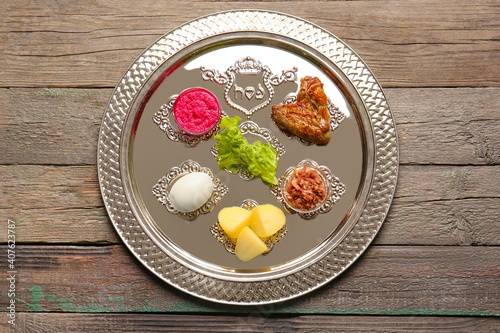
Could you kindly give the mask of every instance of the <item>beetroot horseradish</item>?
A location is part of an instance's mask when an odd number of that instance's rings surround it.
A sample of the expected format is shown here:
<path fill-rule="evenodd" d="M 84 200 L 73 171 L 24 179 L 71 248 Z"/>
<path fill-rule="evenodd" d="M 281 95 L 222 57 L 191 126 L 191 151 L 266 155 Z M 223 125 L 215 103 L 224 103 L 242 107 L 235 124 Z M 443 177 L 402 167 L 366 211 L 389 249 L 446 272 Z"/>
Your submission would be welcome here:
<path fill-rule="evenodd" d="M 220 106 L 216 97 L 208 90 L 201 88 L 191 88 L 182 92 L 177 98 L 173 107 L 175 119 L 180 128 L 190 135 L 202 135 L 211 131 L 217 125 L 221 113 Z"/>

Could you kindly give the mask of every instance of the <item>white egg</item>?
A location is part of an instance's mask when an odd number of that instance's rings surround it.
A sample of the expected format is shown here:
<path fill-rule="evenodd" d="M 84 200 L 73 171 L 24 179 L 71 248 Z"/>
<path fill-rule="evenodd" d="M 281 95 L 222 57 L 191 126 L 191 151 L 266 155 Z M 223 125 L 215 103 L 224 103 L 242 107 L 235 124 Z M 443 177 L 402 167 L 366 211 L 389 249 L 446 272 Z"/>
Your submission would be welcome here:
<path fill-rule="evenodd" d="M 211 178 L 208 174 L 201 172 L 193 172 L 179 178 L 173 185 L 170 191 L 170 200 L 176 210 L 183 212 L 195 211 L 206 203 L 211 196 L 213 191 L 213 183 Z"/>

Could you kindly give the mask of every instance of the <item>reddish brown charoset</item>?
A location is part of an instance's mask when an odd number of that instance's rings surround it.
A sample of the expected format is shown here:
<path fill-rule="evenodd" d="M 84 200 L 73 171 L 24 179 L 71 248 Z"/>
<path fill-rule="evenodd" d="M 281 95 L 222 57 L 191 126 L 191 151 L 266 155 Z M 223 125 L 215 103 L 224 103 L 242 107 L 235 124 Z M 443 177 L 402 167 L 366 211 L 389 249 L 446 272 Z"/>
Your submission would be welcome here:
<path fill-rule="evenodd" d="M 317 170 L 307 167 L 302 167 L 300 168 L 295 168 L 288 182 L 284 193 L 290 205 L 299 210 L 308 211 L 316 209 L 318 204 L 322 203 L 326 196 L 325 183 Z"/>

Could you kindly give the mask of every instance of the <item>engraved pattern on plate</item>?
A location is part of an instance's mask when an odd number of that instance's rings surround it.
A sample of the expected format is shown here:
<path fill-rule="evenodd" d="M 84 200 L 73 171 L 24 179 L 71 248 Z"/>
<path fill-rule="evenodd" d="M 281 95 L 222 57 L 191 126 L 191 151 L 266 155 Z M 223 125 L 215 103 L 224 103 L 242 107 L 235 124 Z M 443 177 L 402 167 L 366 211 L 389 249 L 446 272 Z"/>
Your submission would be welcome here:
<path fill-rule="evenodd" d="M 330 211 L 337 200 L 345 193 L 346 187 L 338 178 L 334 176 L 328 167 L 320 165 L 316 162 L 308 159 L 302 161 L 295 167 L 289 168 L 285 173 L 285 175 L 279 178 L 279 184 L 270 187 L 270 192 L 285 209 L 292 214 L 296 213 L 302 218 L 306 220 L 314 219 L 317 215 L 326 213 Z M 325 199 L 323 204 L 313 212 L 302 212 L 298 211 L 288 203 L 283 192 L 283 189 L 286 184 L 287 179 L 286 175 L 291 173 L 294 168 L 298 168 L 308 166 L 316 169 L 323 174 L 324 181 L 326 181 L 326 190 L 327 196 Z"/>
<path fill-rule="evenodd" d="M 328 99 L 328 103 L 327 107 L 330 117 L 330 127 L 331 131 L 337 128 L 340 124 L 345 118 L 345 114 L 339 110 L 339 108 Z M 314 145 L 312 142 L 299 138 L 292 134 L 282 131 L 285 136 L 290 139 L 296 139 L 303 144 L 307 146 Z M 282 104 L 292 104 L 296 103 L 296 95 L 291 94 L 285 98 Z"/>
<path fill-rule="evenodd" d="M 201 214 L 206 214 L 212 211 L 215 207 L 229 191 L 228 187 L 222 183 L 220 179 L 216 177 L 210 169 L 206 167 L 203 167 L 198 163 L 189 159 L 180 165 L 172 168 L 153 186 L 153 193 L 160 203 L 165 206 L 169 212 L 180 216 L 185 219 L 191 221 L 196 219 Z M 176 209 L 172 203 L 169 196 L 172 185 L 182 176 L 186 175 L 193 172 L 202 172 L 208 174 L 212 180 L 213 184 L 213 191 L 206 203 L 196 210 L 188 212 L 181 212 Z"/>
<path fill-rule="evenodd" d="M 98 172 L 102 196 L 111 221 L 124 242 L 135 254 L 139 261 L 166 282 L 189 294 L 208 300 L 229 304 L 251 305 L 272 303 L 291 299 L 307 293 L 334 279 L 351 265 L 367 248 L 381 227 L 391 204 L 396 185 L 398 170 L 398 144 L 394 120 L 382 89 L 369 69 L 355 52 L 334 35 L 322 28 L 299 18 L 280 13 L 256 10 L 236 10 L 206 16 L 183 25 L 162 37 L 145 51 L 130 68 L 118 84 L 106 109 L 99 135 L 98 158 Z M 285 36 L 303 43 L 317 50 L 338 66 L 352 82 L 366 106 L 374 134 L 375 146 L 375 162 L 373 180 L 367 202 L 360 217 L 349 233 L 334 249 L 319 260 L 294 273 L 268 280 L 247 282 L 235 281 L 208 276 L 188 268 L 163 252 L 149 237 L 135 218 L 124 193 L 119 161 L 120 139 L 128 110 L 141 87 L 148 78 L 164 61 L 183 48 L 195 42 L 214 35 L 239 31 L 245 32 L 258 31 Z M 303 283 L 306 278 L 310 283 Z"/>
<path fill-rule="evenodd" d="M 271 147 L 275 149 L 276 153 L 277 160 L 286 152 L 285 146 L 273 135 L 271 131 L 265 128 L 261 128 L 255 123 L 251 121 L 246 121 L 239 124 L 238 128 L 239 128 L 243 135 L 249 134 L 254 135 L 263 139 L 268 142 Z M 235 173 L 229 170 L 226 171 L 233 174 L 237 174 L 243 179 L 247 180 L 251 180 L 256 177 L 246 168 L 238 168 L 238 171 Z M 210 150 L 212 155 L 217 159 L 218 154 L 219 150 L 214 146 Z"/>
<path fill-rule="evenodd" d="M 155 113 L 153 117 L 153 122 L 157 124 L 161 130 L 165 132 L 165 133 L 169 139 L 175 142 L 180 142 L 187 147 L 194 147 L 203 141 L 210 139 L 217 131 L 219 127 L 220 123 L 220 118 L 217 122 L 214 128 L 209 132 L 205 134 L 199 136 L 195 136 L 188 134 L 184 133 L 179 129 L 172 125 L 170 117 L 173 113 L 174 104 L 176 100 L 179 95 L 176 94 L 169 97 L 166 103 L 161 106 L 160 110 Z M 221 118 L 227 115 L 225 112 L 221 110 Z M 172 122 L 175 123 L 175 120 Z"/>
<path fill-rule="evenodd" d="M 235 109 L 242 112 L 249 120 L 254 113 L 270 104 L 274 96 L 274 90 L 273 86 L 278 86 L 286 82 L 294 82 L 297 78 L 297 66 L 290 70 L 286 70 L 282 71 L 281 75 L 273 74 L 269 67 L 263 64 L 259 61 L 249 56 L 237 61 L 223 73 L 213 69 L 201 67 L 201 75 L 204 80 L 214 82 L 221 85 L 225 85 L 224 96 L 226 103 Z M 243 75 L 254 76 L 261 75 L 260 81 L 257 85 L 257 88 L 253 86 L 244 87 L 238 85 L 237 78 L 238 74 Z M 237 97 L 239 93 L 242 100 L 244 98 L 251 100 L 254 96 L 257 103 L 252 108 L 248 109 L 242 106 L 241 103 L 237 103 Z M 265 98 L 266 94 L 269 97 Z"/>
<path fill-rule="evenodd" d="M 218 221 L 217 223 L 210 228 L 211 233 L 217 240 L 223 244 L 226 250 L 230 253 L 234 254 L 236 244 L 232 240 L 225 232 L 220 225 Z M 275 244 L 284 237 L 287 231 L 286 224 L 273 235 L 267 238 L 264 242 L 269 250 L 261 255 L 267 255 L 272 249 Z M 239 206 L 245 209 L 251 210 L 259 205 L 255 200 L 249 199 L 245 199 Z"/>

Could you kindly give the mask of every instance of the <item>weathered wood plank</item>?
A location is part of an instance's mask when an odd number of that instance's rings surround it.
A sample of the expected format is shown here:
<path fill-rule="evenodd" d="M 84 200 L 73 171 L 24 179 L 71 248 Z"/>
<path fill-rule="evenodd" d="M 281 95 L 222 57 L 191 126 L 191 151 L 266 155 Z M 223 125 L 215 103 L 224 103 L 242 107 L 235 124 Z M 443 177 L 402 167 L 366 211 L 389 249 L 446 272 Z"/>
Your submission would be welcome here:
<path fill-rule="evenodd" d="M 495 318 L 487 318 L 412 316 L 323 316 L 317 315 L 284 317 L 275 315 L 234 315 L 230 316 L 206 315 L 190 315 L 188 321 L 185 315 L 167 314 L 104 314 L 38 313 L 17 313 L 15 332 L 111 332 L 163 331 L 168 332 L 279 332 L 287 333 L 300 332 L 312 332 L 316 333 L 329 332 L 361 332 L 365 331 L 374 333 L 401 332 L 452 332 L 456 333 L 485 332 L 494 332 L 500 329 L 500 321 Z M 1 328 L 4 320 L 0 320 Z"/>
<path fill-rule="evenodd" d="M 463 88 L 459 89 L 387 89 L 386 93 L 398 126 L 401 164 L 475 164 L 479 165 L 500 163 L 500 112 L 496 112 L 500 107 L 500 88 Z M 0 107 L 5 112 L 0 112 L 0 130 L 6 134 L 0 136 L 0 164 L 86 164 L 95 165 L 99 128 L 106 104 L 112 93 L 112 89 L 0 89 Z"/>
<path fill-rule="evenodd" d="M 384 87 L 447 86 L 500 86 L 500 65 L 497 60 L 500 30 L 498 4 L 490 1 L 447 0 L 436 6 L 432 0 L 422 1 L 309 1 L 305 4 L 299 1 L 236 1 L 237 8 L 250 8 L 281 11 L 302 17 L 324 27 L 350 44 L 367 61 Z M 7 2 L 5 10 L 6 16 L 0 26 L 3 42 L 0 46 L 0 74 L 2 87 L 113 87 L 136 57 L 160 36 L 186 21 L 211 13 L 235 8 L 235 3 L 223 1 L 186 1 L 181 5 L 173 1 L 159 3 L 151 0 L 143 1 L 140 5 L 130 0 L 126 2 L 110 1 L 97 1 L 83 4 L 77 1 L 65 1 L 63 6 L 59 1 L 27 2 Z"/>
<path fill-rule="evenodd" d="M 19 312 L 30 311 L 43 312 L 47 311 L 84 312 L 221 312 L 304 314 L 403 314 L 478 315 L 500 315 L 500 262 L 496 260 L 500 255 L 500 247 L 399 247 L 371 246 L 359 260 L 336 280 L 313 292 L 297 299 L 280 304 L 246 308 L 215 304 L 189 296 L 164 283 L 142 266 L 123 245 L 97 247 L 89 246 L 72 247 L 68 246 L 45 247 L 41 246 L 16 246 L 16 265 L 18 273 L 16 277 L 16 305 Z M 3 278 L 0 282 L 1 290 L 6 290 L 9 281 Z M 0 307 L 6 309 L 7 298 L 1 298 Z"/>
<path fill-rule="evenodd" d="M 55 166 L 33 165 L 0 165 L 0 174 L 3 180 L 2 186 L 4 193 L 8 194 L 0 204 L 0 208 L 16 208 L 27 209 L 50 208 L 90 208 L 102 206 L 96 169 L 92 166 Z M 496 166 L 440 166 L 402 165 L 400 169 L 398 184 L 395 196 L 402 203 L 415 203 L 454 200 L 474 198 L 499 198 L 500 176 L 500 169 Z"/>
<path fill-rule="evenodd" d="M 6 135 L 1 135 L 0 142 L 2 163 L 25 164 L 96 164 L 98 134 L 102 116 L 107 102 L 111 94 L 111 90 L 61 89 L 38 89 L 34 90 L 2 89 L 0 93 L 0 106 L 6 105 L 0 114 L 0 128 Z"/>
<path fill-rule="evenodd" d="M 7 196 L 3 196 L 1 206 L 3 208 L 17 208 L 26 209 L 49 208 L 64 208 L 68 209 L 77 208 L 92 208 L 102 206 L 102 202 L 99 187 L 96 168 L 88 166 L 72 166 L 66 167 L 62 166 L 15 165 L 11 166 L 0 166 L 1 173 L 3 181 L 1 185 Z"/>
<path fill-rule="evenodd" d="M 500 220 L 500 213 L 498 208 L 500 204 L 499 199 L 474 199 L 446 201 L 438 201 L 416 204 L 400 204 L 396 198 L 380 232 L 374 240 L 374 244 L 385 245 L 500 245 L 500 230 L 496 222 Z M 10 209 L 0 209 L 0 214 L 6 218 L 0 222 L 0 227 L 5 228 L 7 219 L 16 220 L 17 240 L 22 243 L 75 244 L 120 244 L 121 240 L 115 231 L 103 207 L 94 208 L 58 208 L 22 209 L 18 208 Z M 0 237 L 0 243 L 6 243 L 6 237 L 3 233 Z"/>
<path fill-rule="evenodd" d="M 116 244 L 121 242 L 120 238 L 113 227 L 104 207 L 100 207 L 66 208 L 61 207 L 32 209 L 24 208 L 0 209 L 0 215 L 16 222 L 17 241 L 23 243 L 30 243 L 89 244 Z M 6 242 L 6 234 L 0 235 L 0 242 Z M 0 226 L 4 227 L 8 224 L 2 220 Z"/>
<path fill-rule="evenodd" d="M 450 200 L 415 203 L 402 203 L 397 199 L 395 199 L 383 226 L 374 241 L 374 244 L 408 245 L 500 245 L 500 227 L 498 223 L 500 216 L 499 210 L 500 204 L 500 199 L 478 199 Z"/>
<path fill-rule="evenodd" d="M 494 89 L 388 89 L 386 93 L 398 127 L 401 163 L 422 164 L 500 164 L 500 137 L 497 135 L 500 125 L 500 92 Z"/>
<path fill-rule="evenodd" d="M 420 166 L 409 165 L 401 167 L 399 181 L 392 207 L 381 231 L 375 240 L 376 244 L 407 245 L 500 245 L 500 225 L 495 222 L 500 220 L 500 188 L 500 172 L 497 166 Z M 0 167 L 0 176 L 3 180 L 0 189 L 5 195 L 0 198 L 0 227 L 7 224 L 7 218 L 16 221 L 17 241 L 25 243 L 115 243 L 120 242 L 103 206 L 95 168 L 84 166 L 58 166 L 10 165 Z M 0 232 L 0 242 L 6 242 L 6 235 Z"/>

